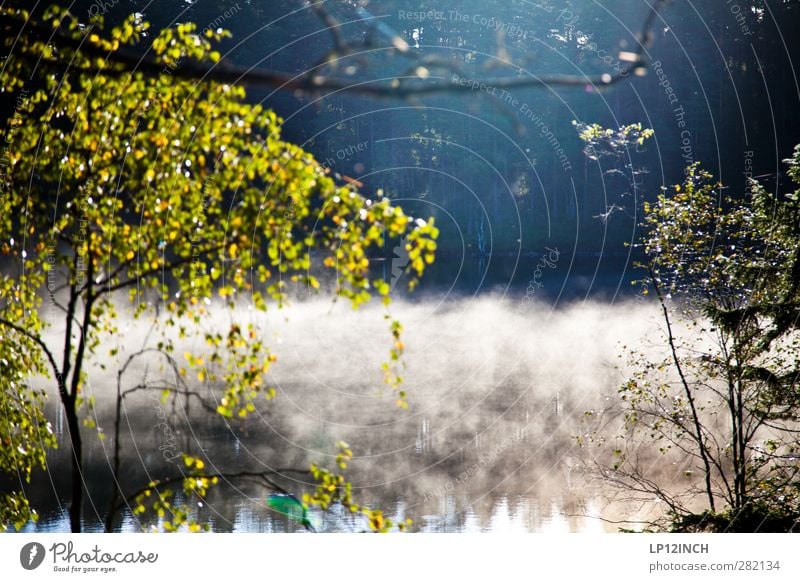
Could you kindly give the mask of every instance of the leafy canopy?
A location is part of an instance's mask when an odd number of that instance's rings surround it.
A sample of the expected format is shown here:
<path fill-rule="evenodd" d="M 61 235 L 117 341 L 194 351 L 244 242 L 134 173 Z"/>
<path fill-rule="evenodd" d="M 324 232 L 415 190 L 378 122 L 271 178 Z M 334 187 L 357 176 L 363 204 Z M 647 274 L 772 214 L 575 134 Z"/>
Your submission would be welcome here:
<path fill-rule="evenodd" d="M 172 316 L 202 320 L 213 297 L 230 304 L 242 294 L 262 310 L 269 300 L 284 301 L 290 282 L 300 282 L 317 289 L 320 281 L 312 273 L 312 256 L 319 251 L 318 265 L 335 272 L 337 294 L 360 304 L 374 291 L 387 298 L 389 287 L 381 280 L 369 282 L 369 249 L 382 246 L 385 234 L 405 238 L 414 274 L 419 276 L 434 257 L 436 229 L 431 222 L 415 221 L 385 200 L 371 202 L 348 186 L 337 186 L 326 170 L 305 151 L 280 139 L 280 119 L 261 105 L 246 103 L 243 88 L 212 82 L 197 84 L 173 76 L 182 59 L 213 62 L 219 58 L 211 43 L 225 34 L 209 31 L 201 39 L 191 23 L 162 31 L 152 42 L 152 51 L 165 68 L 159 76 L 113 69 L 98 75 L 83 74 L 82 69 L 103 68 L 105 63 L 78 53 L 56 55 L 44 40 L 17 45 L 3 72 L 3 92 L 27 91 L 13 123 L 3 130 L 11 163 L 5 175 L 0 222 L 3 255 L 19 260 L 19 272 L 3 276 L 0 299 L 3 317 L 36 333 L 48 323 L 39 314 L 45 273 L 56 270 L 70 290 L 92 311 L 86 344 L 93 350 L 98 346 L 97 331 L 114 331 L 111 292 L 126 288 L 139 313 L 153 305 L 154 296 Z M 46 20 L 88 43 L 111 52 L 138 42 L 148 27 L 136 14 L 111 31 L 109 40 L 87 30 L 63 9 L 51 8 Z M 54 58 L 71 65 L 63 71 L 47 68 Z M 240 333 L 233 327 L 227 341 L 235 343 Z M 26 80 L 32 76 L 42 83 L 39 87 Z M 33 65 L 41 54 L 43 64 Z"/>
<path fill-rule="evenodd" d="M 53 442 L 34 393 L 24 386 L 32 373 L 55 376 L 64 407 L 77 409 L 83 400 L 87 360 L 93 356 L 104 366 L 102 337 L 118 334 L 118 296 L 126 293 L 137 316 L 154 315 L 164 335 L 157 348 L 172 354 L 175 338 L 198 332 L 211 353 L 184 353 L 188 368 L 196 367 L 198 380 L 217 381 L 224 389 L 217 411 L 224 416 L 247 415 L 257 394 L 274 395 L 264 384 L 265 373 L 276 358 L 251 325 L 232 323 L 227 331 L 203 329 L 212 305 L 229 308 L 246 303 L 259 310 L 285 302 L 294 285 L 316 290 L 329 278 L 335 285 L 335 293 L 357 306 L 376 294 L 388 304 L 390 288 L 382 279 L 370 279 L 369 256 L 388 239 L 404 239 L 408 253 L 411 288 L 434 257 L 438 232 L 432 221 L 411 218 L 386 199 L 370 200 L 350 186 L 340 186 L 310 154 L 281 138 L 281 120 L 264 105 L 248 102 L 243 87 L 210 81 L 196 82 L 179 76 L 182 61 L 213 64 L 221 58 L 212 46 L 228 33 L 208 30 L 201 37 L 192 23 L 161 31 L 149 43 L 148 24 L 136 13 L 106 33 L 100 15 L 83 24 L 65 9 L 51 6 L 40 19 L 12 6 L 1 8 L 3 18 L 27 27 L 25 35 L 3 41 L 10 52 L 1 71 L 3 97 L 15 100 L 15 111 L 0 132 L 4 146 L 0 193 L 0 258 L 11 267 L 0 272 L 0 407 L 12 424 L 0 427 L 2 469 L 26 475 L 43 462 L 44 448 Z M 123 60 L 97 57 L 144 47 L 164 68 L 156 75 L 126 68 Z M 44 335 L 56 314 L 66 326 L 59 348 Z M 57 29 L 75 42 L 53 47 L 41 26 Z M 402 354 L 399 322 L 391 322 L 393 361 Z M 399 390 L 400 378 L 386 365 L 387 381 Z M 405 393 L 400 389 L 397 403 L 405 406 Z"/>

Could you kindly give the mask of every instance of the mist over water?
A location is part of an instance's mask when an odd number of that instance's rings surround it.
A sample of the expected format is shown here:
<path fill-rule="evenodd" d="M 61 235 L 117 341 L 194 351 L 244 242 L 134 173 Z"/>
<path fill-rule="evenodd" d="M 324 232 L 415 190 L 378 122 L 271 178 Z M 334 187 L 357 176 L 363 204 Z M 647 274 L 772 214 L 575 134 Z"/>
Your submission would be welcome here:
<path fill-rule="evenodd" d="M 0 275 L 15 277 L 17 250 L 30 261 L 38 256 L 37 236 L 55 256 L 44 234 L 72 214 L 64 234 L 80 277 L 86 228 L 111 233 L 122 215 L 141 272 L 144 244 L 156 244 L 163 259 L 186 252 L 186 231 L 195 263 L 195 232 L 230 225 L 237 204 L 256 200 L 233 177 L 238 171 L 269 200 L 283 180 L 272 180 L 275 159 L 252 165 L 244 154 L 273 142 L 247 123 L 246 106 L 257 104 L 281 118 L 281 138 L 304 149 L 340 184 L 376 201 L 385 197 L 410 217 L 436 220 L 438 248 L 415 293 L 404 296 L 409 259 L 406 242 L 384 234 L 382 248 L 369 248 L 370 280 L 386 280 L 397 298 L 387 310 L 376 301 L 354 312 L 346 301 L 331 301 L 337 277 L 310 248 L 311 269 L 325 291 L 312 298 L 300 291 L 285 309 L 227 311 L 213 303 L 196 336 L 179 339 L 175 328 L 167 328 L 178 364 L 206 350 L 203 331 L 226 333 L 231 323 L 252 324 L 278 359 L 265 380 L 277 395 L 244 418 L 226 419 L 214 412 L 226 386 L 187 372 L 189 395 L 162 400 L 160 387 L 175 380 L 162 354 L 137 358 L 120 380 L 128 394 L 116 418 L 117 372 L 129 356 L 161 340 L 152 312 L 134 322 L 126 295 L 119 299 L 118 331 L 102 336 L 81 391 L 97 403 L 78 412 L 99 428 L 83 427 L 84 531 L 101 531 L 112 498 L 114 449 L 121 449 L 119 484 L 127 496 L 156 480 L 183 476 L 183 454 L 200 457 L 210 473 L 271 471 L 276 485 L 299 496 L 314 489 L 310 464 L 336 470 L 337 443 L 344 440 L 355 454 L 346 471 L 357 501 L 423 532 L 511 532 L 618 531 L 661 510 L 646 487 L 634 504 L 630 488 L 615 499 L 610 481 L 592 478 L 593 461 L 607 464 L 617 445 L 630 445 L 642 472 L 669 492 L 690 490 L 685 505 L 691 509 L 699 462 L 679 447 L 659 451 L 658 435 L 646 430 L 626 441 L 619 437 L 619 385 L 631 375 L 630 348 L 654 363 L 668 356 L 659 304 L 636 293 L 644 254 L 642 220 L 658 195 L 671 196 L 694 161 L 713 174 L 721 196 L 750 200 L 754 177 L 779 200 L 792 186 L 782 163 L 800 139 L 799 92 L 794 58 L 800 46 L 800 2 L 567 2 L 393 2 L 197 1 L 175 2 L 75 0 L 69 8 L 80 21 L 103 15 L 107 32 L 134 12 L 153 25 L 131 49 L 153 56 L 151 44 L 166 27 L 193 22 L 199 31 L 231 30 L 216 48 L 222 58 L 203 77 L 247 89 L 242 107 L 205 105 L 202 89 L 181 105 L 160 89 L 193 77 L 191 61 L 139 72 L 161 110 L 109 93 L 117 84 L 75 64 L 53 35 L 54 55 L 43 69 L 36 49 L 26 50 L 27 18 L 8 55 L 6 72 L 29 58 L 39 74 L 21 76 L 0 99 L 7 108 L 9 155 L 7 190 L 25 204 L 9 207 L 0 259 Z M 302 525 L 268 508 L 269 487 L 257 479 L 224 479 L 204 499 L 175 496 L 218 532 L 305 532 Z M 0 476 L 0 493 L 20 485 L 42 518 L 24 531 L 70 531 L 71 453 L 67 424 L 52 381 L 35 379 L 50 395 L 46 410 L 60 443 L 30 484 Z M 409 408 L 401 409 L 381 370 L 394 342 L 389 323 L 401 321 L 405 350 L 399 369 Z M 335 505 L 327 512 L 310 510 L 317 532 L 368 530 L 364 520 Z M 202 206 L 181 214 L 195 226 L 174 230 L 172 215 L 173 177 L 190 196 L 202 189 Z M 259 225 L 305 221 L 295 198 L 283 205 L 261 204 Z M 46 340 L 62 354 L 64 313 L 45 298 Z M 125 504 L 113 525 L 118 531 L 145 531 L 160 521 L 151 515 L 139 518 Z M 712 441 L 729 431 L 726 415 L 710 408 L 700 413 Z M 601 422 L 585 411 L 609 411 L 603 446 L 577 444 Z M 704 330 L 671 322 L 690 350 L 709 340 Z M 37 89 L 69 78 L 76 80 L 66 99 L 36 96 Z M 86 196 L 90 207 L 116 209 L 96 224 L 81 218 Z M 246 147 L 231 147 L 217 122 L 240 128 Z M 244 256 L 233 228 L 234 250 L 222 253 L 226 264 Z M 234 84 L 224 72 L 227 65 L 252 71 Z M 157 219 L 158 234 L 136 237 L 136 228 Z M 163 269 L 165 287 L 172 293 L 180 270 Z M 385 100 L 360 91 L 370 85 L 390 89 Z M 257 82 L 257 77 L 293 78 L 279 87 Z M 610 138 L 585 138 L 593 123 Z M 669 384 L 675 372 L 668 365 L 658 378 Z M 272 256 L 254 252 L 254 260 L 273 263 Z M 57 268 L 43 279 L 52 291 Z M 310 217 L 323 204 L 313 196 Z"/>
<path fill-rule="evenodd" d="M 347 472 L 360 502 L 384 509 L 389 516 L 414 519 L 414 528 L 424 531 L 523 531 L 608 529 L 595 517 L 603 512 L 602 492 L 579 472 L 583 452 L 573 438 L 584 430 L 582 415 L 613 398 L 626 370 L 618 369 L 621 344 L 635 345 L 658 331 L 655 306 L 647 302 L 581 303 L 556 307 L 546 303 L 483 294 L 480 298 L 445 301 L 393 302 L 387 313 L 403 322 L 406 349 L 401 369 L 410 409 L 397 408 L 392 390 L 383 384 L 382 362 L 387 360 L 392 341 L 384 306 L 368 304 L 355 312 L 348 304 L 320 298 L 296 302 L 265 314 L 239 311 L 235 319 L 254 322 L 279 359 L 270 371 L 268 384 L 278 391 L 274 401 L 262 401 L 248 418 L 228 421 L 201 408 L 196 400 L 173 399 L 162 405 L 155 391 L 135 393 L 124 400 L 121 436 L 123 483 L 132 484 L 179 473 L 181 452 L 202 456 L 213 471 L 226 472 L 292 468 L 306 470 L 311 462 L 334 469 L 337 441 L 345 440 L 356 454 Z M 92 508 L 102 513 L 108 504 L 113 438 L 113 397 L 116 386 L 116 365 L 113 374 L 94 368 L 86 391 L 97 397 L 97 419 L 108 438 L 102 441 L 89 429 L 84 429 L 88 490 L 87 527 L 92 528 Z M 254 483 L 222 483 L 199 510 L 221 531 L 280 531 L 301 529 L 265 507 L 266 490 Z M 59 411 L 51 410 L 62 448 L 51 456 L 49 475 L 35 482 L 30 493 L 44 511 L 38 529 L 58 528 L 69 487 L 65 479 L 69 448 Z M 130 369 L 123 382 L 123 389 L 165 375 L 157 356 Z M 131 322 L 121 338 L 120 362 L 143 344 L 146 327 Z M 319 528 L 340 531 L 358 527 L 351 519 L 335 512 L 315 515 Z M 311 482 L 308 473 L 285 472 L 278 479 L 284 488 L 300 493 Z M 212 403 L 219 397 L 219 388 L 195 382 L 197 390 Z M 211 316 L 203 326 L 225 330 L 231 317 Z M 118 527 L 138 530 L 127 511 Z M 188 339 L 175 352 L 199 348 Z"/>

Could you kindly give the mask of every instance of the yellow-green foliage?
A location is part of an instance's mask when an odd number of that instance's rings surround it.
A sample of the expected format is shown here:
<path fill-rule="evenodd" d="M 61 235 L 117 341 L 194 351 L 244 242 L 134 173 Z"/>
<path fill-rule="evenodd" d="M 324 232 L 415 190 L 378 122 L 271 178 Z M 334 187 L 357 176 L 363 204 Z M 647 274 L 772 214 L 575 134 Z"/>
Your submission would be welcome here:
<path fill-rule="evenodd" d="M 396 527 L 400 532 L 412 523 L 410 519 L 405 522 L 396 523 L 391 519 L 384 516 L 381 510 L 360 505 L 355 500 L 352 493 L 352 485 L 345 477 L 344 472 L 347 468 L 347 463 L 353 458 L 353 452 L 345 442 L 338 442 L 339 452 L 336 457 L 338 472 L 333 472 L 315 465 L 311 467 L 312 475 L 317 483 L 314 493 L 303 495 L 303 504 L 308 507 L 318 507 L 324 510 L 329 508 L 333 504 L 339 503 L 352 514 L 366 516 L 371 531 L 379 533 L 386 533 Z"/>
<path fill-rule="evenodd" d="M 12 342 L 0 333 L 0 404 L 0 476 L 29 483 L 33 469 L 45 468 L 46 448 L 56 446 L 55 437 L 41 409 L 44 394 L 28 387 L 29 376 L 32 371 L 42 371 L 44 363 L 36 347 L 29 341 Z M 26 497 L 17 491 L 0 495 L 0 532 L 12 525 L 18 530 L 30 519 L 37 520 L 37 513 L 30 506 Z"/>
<path fill-rule="evenodd" d="M 55 374 L 39 341 L 51 318 L 43 314 L 42 296 L 60 284 L 67 311 L 87 322 L 65 355 L 76 363 L 71 370 L 77 392 L 86 375 L 83 358 L 98 354 L 103 334 L 117 333 L 114 293 L 126 291 L 137 316 L 160 309 L 160 324 L 176 328 L 180 336 L 192 333 L 185 322 L 202 323 L 211 304 L 230 307 L 245 300 L 259 310 L 284 301 L 292 284 L 318 289 L 317 273 L 330 271 L 338 294 L 358 306 L 375 294 L 389 302 L 389 287 L 381 280 L 370 280 L 368 253 L 384 244 L 385 234 L 405 240 L 410 259 L 409 280 L 412 288 L 435 255 L 437 230 L 431 220 L 412 219 L 386 199 L 370 200 L 349 186 L 340 186 L 310 154 L 281 138 L 281 119 L 265 106 L 247 102 L 243 87 L 210 81 L 199 82 L 179 76 L 181 62 L 215 63 L 220 57 L 213 44 L 228 33 L 210 31 L 201 37 L 192 23 L 160 31 L 147 51 L 162 67 L 160 75 L 133 70 L 114 57 L 120 51 L 142 52 L 148 25 L 136 14 L 108 32 L 98 16 L 87 26 L 61 7 L 50 7 L 38 23 L 79 42 L 48 44 L 46 35 L 27 34 L 3 40 L 10 54 L 0 72 L 2 91 L 16 99 L 16 111 L 0 128 L 7 163 L 0 180 L 0 258 L 17 267 L 0 275 L 0 362 L 10 362 L 0 375 L 3 385 L 2 407 L 38 411 L 33 394 L 5 389 L 20 371 Z M 201 333 L 212 354 L 187 353 L 188 366 L 201 381 L 211 374 L 226 387 L 218 412 L 224 416 L 247 415 L 257 394 L 273 397 L 263 377 L 276 357 L 251 329 L 233 323 L 227 331 Z M 32 425 L 1 434 L 32 453 L 21 467 L 26 476 L 44 453 L 27 445 L 43 424 L 39 412 L 31 412 Z M 31 17 L 25 11 L 4 6 L 0 11 L 21 26 Z M 3 443 L 2 469 L 16 471 L 20 464 Z M 392 359 L 402 352 L 398 326 L 392 326 Z M 386 381 L 399 390 L 400 378 L 389 369 Z M 159 348 L 171 353 L 175 347 L 166 335 Z M 60 378 L 60 387 L 68 388 L 69 378 Z M 203 354 L 214 364 L 209 372 Z"/>

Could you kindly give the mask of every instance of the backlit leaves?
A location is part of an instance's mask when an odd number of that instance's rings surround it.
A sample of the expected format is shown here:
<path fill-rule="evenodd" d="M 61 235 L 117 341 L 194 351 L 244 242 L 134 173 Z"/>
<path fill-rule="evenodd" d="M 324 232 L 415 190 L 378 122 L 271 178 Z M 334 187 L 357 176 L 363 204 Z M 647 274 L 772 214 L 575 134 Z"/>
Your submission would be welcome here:
<path fill-rule="evenodd" d="M 202 504 L 210 487 L 220 482 L 217 476 L 208 476 L 204 473 L 205 465 L 201 459 L 187 455 L 183 455 L 186 474 L 182 482 L 182 500 L 176 502 L 174 490 L 157 481 L 151 481 L 146 488 L 137 494 L 131 503 L 133 514 L 143 519 L 147 517 L 156 517 L 156 524 L 142 528 L 146 531 L 171 533 L 180 532 L 196 533 L 210 530 L 209 524 L 198 520 L 195 509 L 191 509 L 192 501 Z"/>
<path fill-rule="evenodd" d="M 386 533 L 396 527 L 400 531 L 404 531 L 411 521 L 396 523 L 391 519 L 385 517 L 382 511 L 363 506 L 356 502 L 353 496 L 351 483 L 347 481 L 344 475 L 348 463 L 353 457 L 353 452 L 345 442 L 338 442 L 339 452 L 336 457 L 337 471 L 331 471 L 313 464 L 311 470 L 312 476 L 317 483 L 314 493 L 303 495 L 303 502 L 306 507 L 317 507 L 326 510 L 334 504 L 339 504 L 353 515 L 362 516 L 366 519 L 370 531 L 378 533 Z"/>
<path fill-rule="evenodd" d="M 234 323 L 224 332 L 203 327 L 213 309 L 249 304 L 260 311 L 285 302 L 296 288 L 325 289 L 322 281 L 333 280 L 335 293 L 358 306 L 377 293 L 388 305 L 390 289 L 382 282 L 370 281 L 369 259 L 390 236 L 405 239 L 411 262 L 407 279 L 412 289 L 434 257 L 438 232 L 432 221 L 411 218 L 387 199 L 371 200 L 351 187 L 339 185 L 310 154 L 281 138 L 281 119 L 262 105 L 248 102 L 243 87 L 216 82 L 199 83 L 179 77 L 179 68 L 184 61 L 215 63 L 220 56 L 213 46 L 228 33 L 211 31 L 200 37 L 194 24 L 186 23 L 163 30 L 150 40 L 142 14 L 134 14 L 112 30 L 104 30 L 101 15 L 84 24 L 63 8 L 55 6 L 45 11 L 43 22 L 76 41 L 55 48 L 35 34 L 3 39 L 13 56 L 2 63 L 2 91 L 17 98 L 15 112 L 0 129 L 10 162 L 0 178 L 0 254 L 14 265 L 0 275 L 0 337 L 0 361 L 10 362 L 0 382 L 17 382 L 14 399 L 4 396 L 0 404 L 31 423 L 13 427 L 7 436 L 28 452 L 22 463 L 3 446 L 2 468 L 27 473 L 43 459 L 43 446 L 49 445 L 37 396 L 21 388 L 25 374 L 50 372 L 40 344 L 48 319 L 40 316 L 43 300 L 76 306 L 72 317 L 86 319 L 85 329 L 78 333 L 88 359 L 96 355 L 103 338 L 117 333 L 117 297 L 128 298 L 136 316 L 158 314 L 159 344 L 167 352 L 174 350 L 174 338 L 201 338 L 207 349 L 189 353 L 183 373 L 221 389 L 217 411 L 225 417 L 242 417 L 255 410 L 257 398 L 276 395 L 264 380 L 276 357 L 251 326 Z M 163 68 L 158 75 L 123 69 L 119 59 L 100 59 L 96 55 L 141 48 L 144 42 Z M 162 527 L 173 530 L 189 522 L 168 498 L 150 490 L 157 497 L 156 511 L 175 514 Z M 3 15 L 23 29 L 31 15 L 14 7 L 1 7 Z M 403 350 L 398 328 L 391 328 L 391 357 L 395 364 Z M 86 382 L 84 361 L 70 370 L 78 385 Z M 65 357 L 77 358 L 77 338 Z M 391 374 L 390 384 L 399 385 L 399 375 Z"/>
<path fill-rule="evenodd" d="M 0 476 L 30 483 L 33 470 L 46 467 L 46 448 L 57 446 L 55 436 L 42 411 L 44 393 L 30 388 L 28 382 L 32 371 L 42 373 L 46 370 L 36 346 L 22 338 L 18 343 L 4 333 L 0 333 Z M 0 532 L 11 526 L 19 529 L 31 519 L 35 520 L 37 516 L 22 492 L 11 492 L 0 496 Z"/>

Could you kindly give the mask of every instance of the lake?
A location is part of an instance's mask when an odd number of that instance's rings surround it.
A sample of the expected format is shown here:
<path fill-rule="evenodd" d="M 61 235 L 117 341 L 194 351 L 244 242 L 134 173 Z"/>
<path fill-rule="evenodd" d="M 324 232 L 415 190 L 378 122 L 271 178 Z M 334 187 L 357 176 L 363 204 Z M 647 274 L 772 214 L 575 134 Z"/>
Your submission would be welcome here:
<path fill-rule="evenodd" d="M 261 401 L 248 418 L 229 421 L 205 411 L 196 398 L 160 402 L 157 391 L 139 391 L 125 398 L 120 426 L 121 480 L 128 493 L 154 479 L 180 475 L 182 451 L 203 458 L 209 470 L 222 473 L 271 470 L 280 486 L 299 495 L 310 482 L 309 474 L 284 470 L 307 470 L 311 462 L 333 469 L 337 441 L 345 440 L 356 454 L 347 471 L 359 503 L 381 509 L 392 519 L 413 519 L 413 532 L 616 531 L 615 513 L 598 484 L 585 475 L 586 451 L 577 446 L 575 436 L 585 431 L 584 412 L 609 402 L 625 373 L 617 367 L 621 343 L 634 343 L 658 329 L 654 305 L 630 299 L 617 303 L 575 301 L 566 303 L 516 292 L 398 301 L 389 312 L 404 324 L 406 351 L 401 369 L 410 409 L 400 410 L 382 379 L 381 366 L 392 343 L 383 307 L 376 305 L 353 311 L 349 306 L 324 299 L 298 300 L 287 308 L 257 315 L 244 309 L 236 314 L 238 321 L 253 322 L 279 359 L 269 373 L 269 385 L 278 391 L 274 401 Z M 85 394 L 97 397 L 97 421 L 107 438 L 101 441 L 91 429 L 84 428 L 87 498 L 84 512 L 86 531 L 101 531 L 112 485 L 115 374 L 94 368 Z M 267 488 L 251 480 L 221 482 L 197 507 L 198 516 L 209 521 L 215 531 L 279 532 L 304 530 L 301 525 L 266 507 Z M 42 518 L 26 531 L 64 531 L 68 530 L 69 452 L 63 416 L 52 398 L 48 410 L 62 447 L 50 455 L 48 472 L 37 476 L 27 492 Z M 311 520 L 318 531 L 359 531 L 366 523 L 337 510 L 313 513 Z M 156 385 L 169 375 L 157 357 L 134 366 L 123 379 L 123 389 L 144 381 Z M 111 343 L 119 343 L 121 360 L 144 344 L 145 325 L 129 322 Z M 138 523 L 126 507 L 115 524 L 121 531 L 138 531 L 156 522 Z M 197 392 L 210 402 L 219 396 L 218 387 L 195 381 Z M 227 317 L 216 311 L 203 325 L 225 327 Z M 183 340 L 187 348 L 198 349 L 192 340 Z"/>

